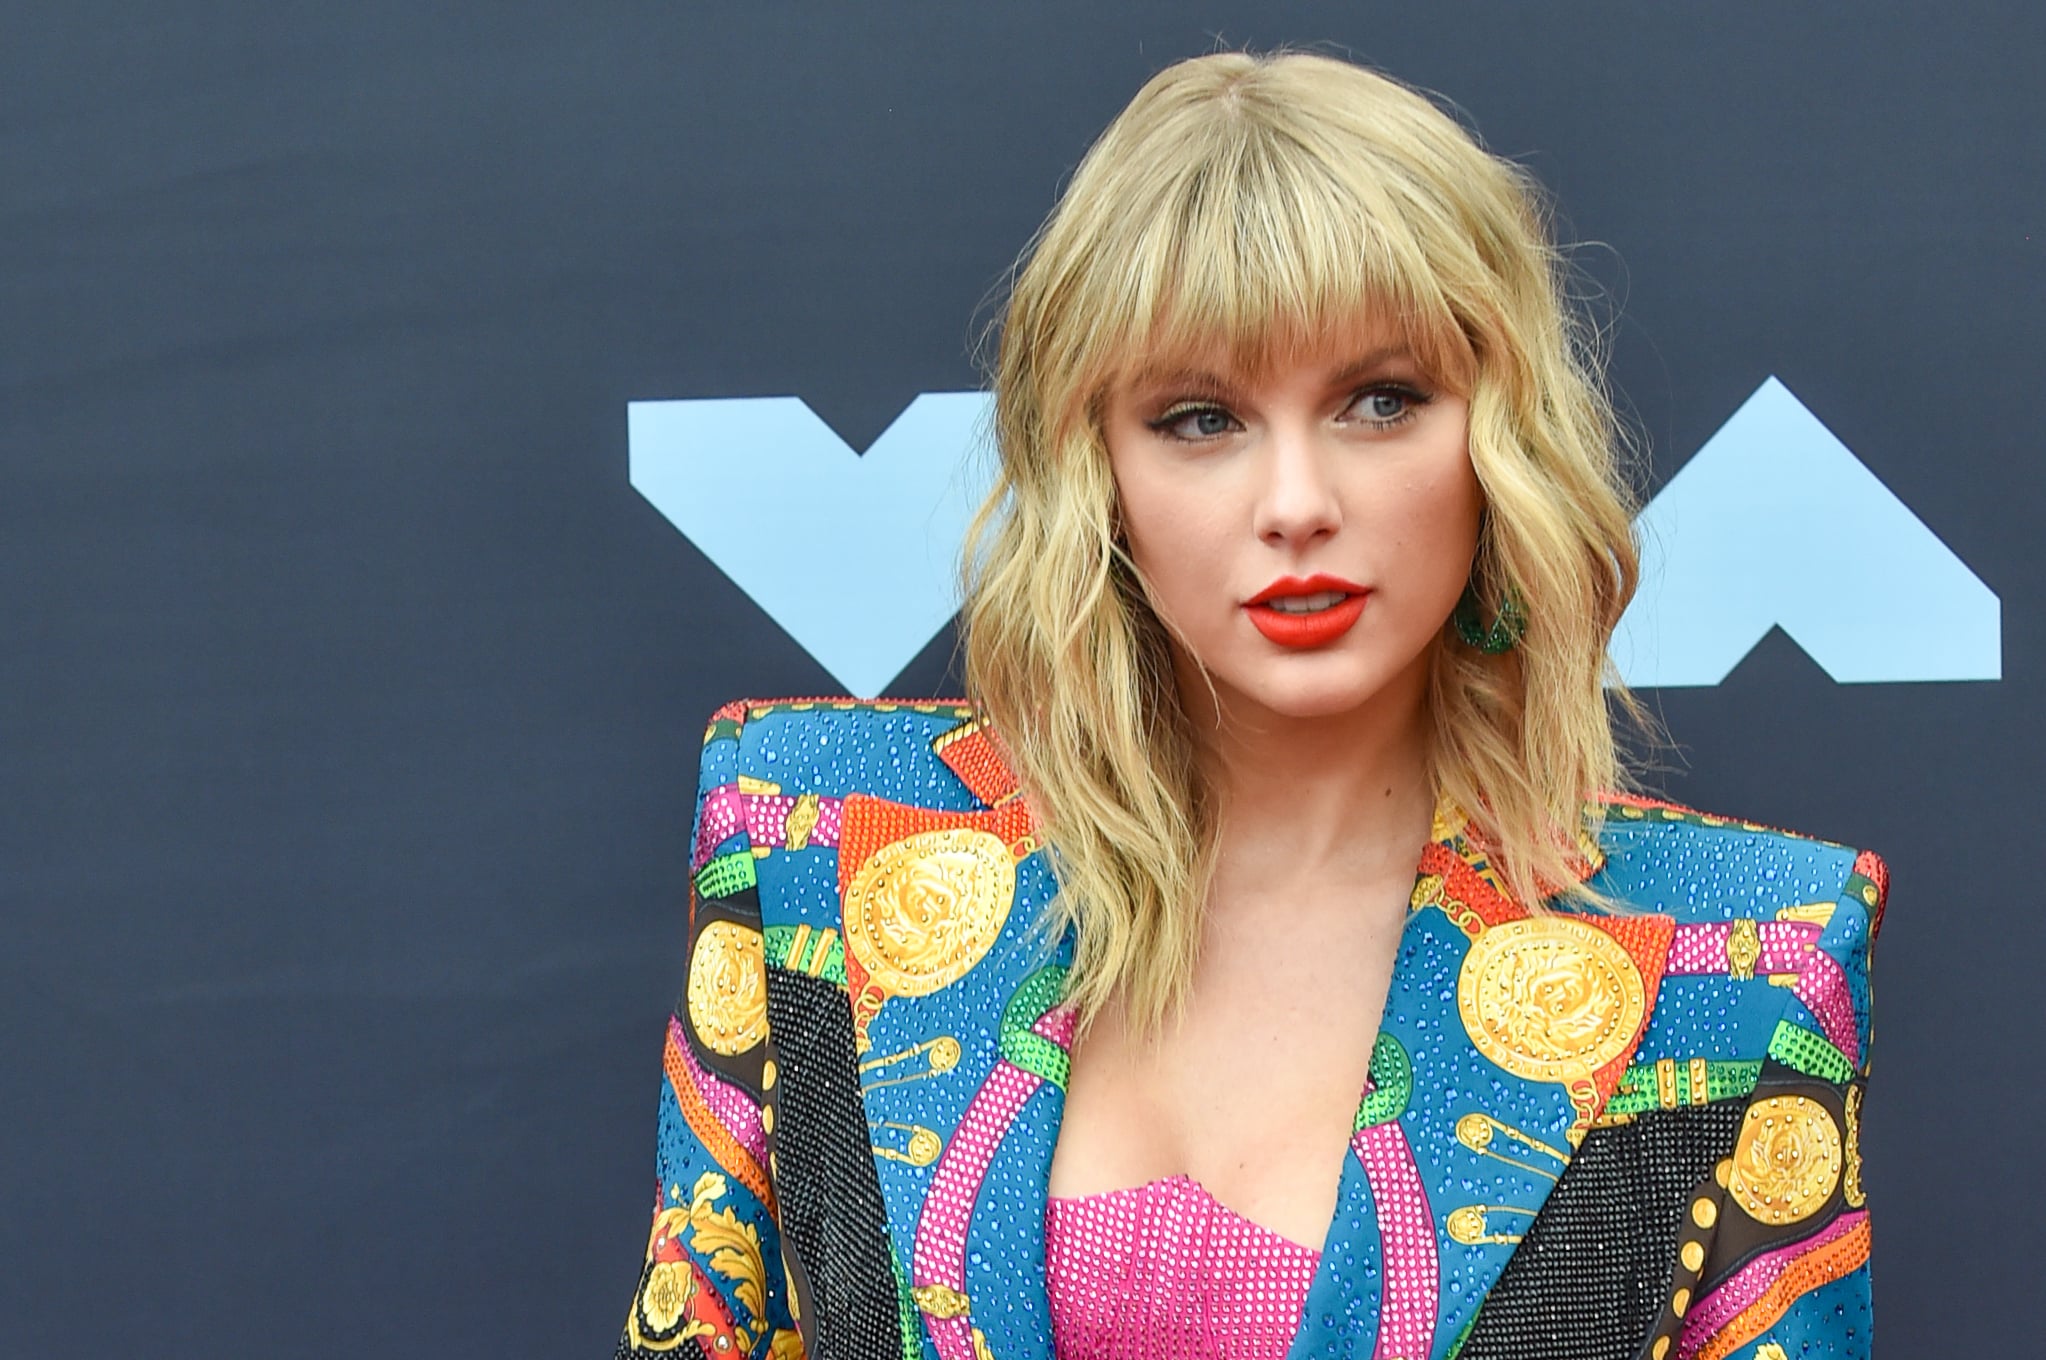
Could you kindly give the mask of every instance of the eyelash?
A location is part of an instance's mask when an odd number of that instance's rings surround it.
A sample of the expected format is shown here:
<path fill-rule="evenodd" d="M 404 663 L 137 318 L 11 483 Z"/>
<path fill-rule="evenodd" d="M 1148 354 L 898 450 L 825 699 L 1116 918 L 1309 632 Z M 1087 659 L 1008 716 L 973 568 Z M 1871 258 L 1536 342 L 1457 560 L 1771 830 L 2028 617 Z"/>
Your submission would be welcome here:
<path fill-rule="evenodd" d="M 1405 384 L 1395 383 L 1377 383 L 1353 393 L 1348 409 L 1367 397 L 1384 394 L 1400 397 L 1408 404 L 1400 415 L 1386 420 L 1366 420 L 1362 422 L 1376 430 L 1392 429 L 1409 422 L 1432 398 L 1430 394 Z M 1229 415 L 1227 408 L 1213 401 L 1188 401 L 1177 404 L 1155 419 L 1146 422 L 1148 428 L 1164 437 L 1190 443 L 1214 436 L 1187 438 L 1171 433 L 1173 427 L 1190 416 L 1211 412 Z"/>

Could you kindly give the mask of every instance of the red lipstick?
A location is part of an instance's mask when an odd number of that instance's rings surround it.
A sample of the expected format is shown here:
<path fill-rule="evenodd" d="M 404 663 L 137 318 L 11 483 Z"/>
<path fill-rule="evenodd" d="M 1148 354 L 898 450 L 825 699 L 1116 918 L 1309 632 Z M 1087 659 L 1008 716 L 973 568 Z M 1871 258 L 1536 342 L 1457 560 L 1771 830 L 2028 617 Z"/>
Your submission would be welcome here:
<path fill-rule="evenodd" d="M 1268 640 L 1285 647 L 1302 650 L 1326 646 L 1342 636 L 1357 622 L 1364 609 L 1369 592 L 1360 585 L 1324 573 L 1305 578 L 1281 577 L 1249 600 L 1244 606 L 1254 625 Z M 1285 612 L 1270 605 L 1274 599 L 1293 599 L 1338 591 L 1347 597 L 1332 605 L 1307 613 Z"/>

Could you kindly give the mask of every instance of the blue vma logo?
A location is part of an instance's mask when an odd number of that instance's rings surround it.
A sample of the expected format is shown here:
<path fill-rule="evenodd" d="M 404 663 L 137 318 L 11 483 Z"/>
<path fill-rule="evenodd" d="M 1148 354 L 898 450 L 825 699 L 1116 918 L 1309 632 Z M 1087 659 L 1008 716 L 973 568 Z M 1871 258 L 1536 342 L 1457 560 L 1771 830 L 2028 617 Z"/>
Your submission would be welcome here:
<path fill-rule="evenodd" d="M 1994 681 L 2002 676 L 1999 598 L 1773 376 L 1762 384 L 1646 507 L 1637 523 L 1643 548 L 1643 585 L 1615 635 L 1611 653 L 1626 682 L 1636 687 L 1715 686 L 1772 630 L 1779 627 L 1837 682 Z M 987 393 L 920 394 L 861 456 L 796 397 L 629 402 L 630 474 L 632 485 L 854 696 L 877 696 L 948 622 L 958 607 L 953 566 L 968 522 L 988 485 Z M 735 470 L 750 484 L 776 487 L 773 497 L 747 500 L 734 494 Z"/>

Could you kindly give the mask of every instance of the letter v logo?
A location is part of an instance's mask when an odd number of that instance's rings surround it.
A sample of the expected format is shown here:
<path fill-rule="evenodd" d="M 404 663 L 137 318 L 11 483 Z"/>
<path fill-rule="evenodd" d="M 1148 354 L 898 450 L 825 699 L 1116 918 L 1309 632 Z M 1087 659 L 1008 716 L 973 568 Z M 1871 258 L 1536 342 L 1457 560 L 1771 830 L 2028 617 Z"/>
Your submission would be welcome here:
<path fill-rule="evenodd" d="M 645 401 L 627 404 L 631 484 L 854 696 L 878 695 L 950 620 L 957 608 L 956 559 L 972 514 L 985 494 L 985 460 L 973 457 L 991 400 L 985 392 L 921 393 L 861 457 L 797 397 Z"/>
<path fill-rule="evenodd" d="M 1710 686 L 1723 680 L 1773 626 L 1779 626 L 1837 682 L 1989 680 L 2001 678 L 1999 598 L 1772 375 L 1656 496 L 1637 521 L 1643 550 L 1643 584 L 1614 637 L 1612 656 L 1630 686 Z"/>

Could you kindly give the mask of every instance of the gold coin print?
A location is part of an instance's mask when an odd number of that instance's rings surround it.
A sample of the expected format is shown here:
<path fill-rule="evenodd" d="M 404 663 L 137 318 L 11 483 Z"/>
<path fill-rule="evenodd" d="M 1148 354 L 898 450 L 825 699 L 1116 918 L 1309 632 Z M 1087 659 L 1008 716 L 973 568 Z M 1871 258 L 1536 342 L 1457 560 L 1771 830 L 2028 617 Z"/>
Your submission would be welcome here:
<path fill-rule="evenodd" d="M 1820 1102 L 1797 1094 L 1761 1098 L 1749 1106 L 1737 1143 L 1729 1185 L 1730 1196 L 1748 1216 L 1764 1224 L 1779 1226 L 1799 1222 L 1817 1212 L 1828 1200 L 1841 1179 L 1843 1152 L 1841 1133 L 1830 1111 Z"/>
<path fill-rule="evenodd" d="M 708 922 L 697 935 L 691 958 L 686 991 L 690 1020 L 699 1040 L 713 1052 L 732 1057 L 753 1048 L 764 1037 L 767 1027 L 763 940 L 758 930 L 727 919 Z"/>
<path fill-rule="evenodd" d="M 1511 921 L 1488 928 L 1474 940 L 1462 966 L 1458 986 L 1459 1010 L 1474 1045 L 1497 1065 L 1530 1081 L 1559 1082 L 1581 1079 L 1626 1052 L 1646 1013 L 1646 988 L 1633 960 L 1615 940 L 1587 923 L 1560 915 Z"/>
<path fill-rule="evenodd" d="M 846 896 L 844 924 L 846 942 L 874 982 L 891 995 L 920 996 L 936 992 L 964 975 L 984 956 L 997 937 L 1010 909 L 1015 883 L 1015 862 L 1000 837 L 972 828 L 947 828 L 916 833 L 878 849 L 855 873 Z"/>

